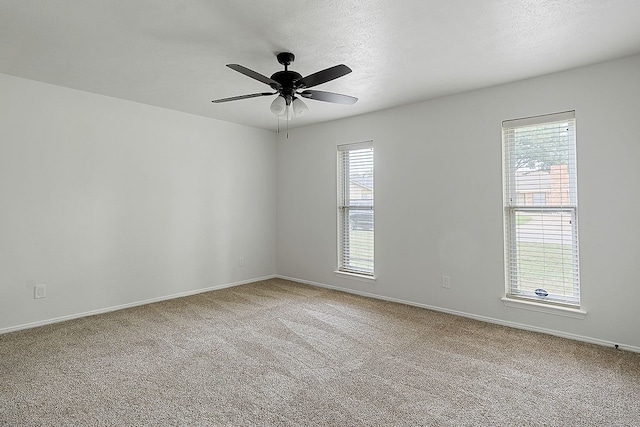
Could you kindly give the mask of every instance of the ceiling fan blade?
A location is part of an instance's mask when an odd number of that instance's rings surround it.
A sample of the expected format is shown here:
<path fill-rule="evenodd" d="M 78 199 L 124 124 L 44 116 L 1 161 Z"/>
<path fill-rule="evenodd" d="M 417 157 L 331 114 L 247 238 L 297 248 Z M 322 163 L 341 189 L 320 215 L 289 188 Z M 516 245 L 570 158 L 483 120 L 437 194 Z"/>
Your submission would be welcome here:
<path fill-rule="evenodd" d="M 315 73 L 305 77 L 301 79 L 296 82 L 296 86 L 300 88 L 308 88 L 316 86 L 335 79 L 343 76 L 352 72 L 350 68 L 343 64 L 340 64 Z"/>
<path fill-rule="evenodd" d="M 215 103 L 220 103 L 239 100 L 253 98 L 257 97 L 268 96 L 277 94 L 277 92 L 272 93 L 270 92 L 265 92 L 261 93 L 257 93 L 251 94 L 232 97 L 213 100 L 212 102 Z"/>
<path fill-rule="evenodd" d="M 323 91 L 311 90 L 305 90 L 299 93 L 299 95 L 305 98 L 321 101 L 348 105 L 352 105 L 356 103 L 358 99 L 354 97 L 346 95 Z"/>
<path fill-rule="evenodd" d="M 281 86 L 281 84 L 274 80 L 268 77 L 247 68 L 241 65 L 237 64 L 227 64 L 227 68 L 228 67 L 238 72 L 268 85 L 275 89 L 279 89 Z"/>

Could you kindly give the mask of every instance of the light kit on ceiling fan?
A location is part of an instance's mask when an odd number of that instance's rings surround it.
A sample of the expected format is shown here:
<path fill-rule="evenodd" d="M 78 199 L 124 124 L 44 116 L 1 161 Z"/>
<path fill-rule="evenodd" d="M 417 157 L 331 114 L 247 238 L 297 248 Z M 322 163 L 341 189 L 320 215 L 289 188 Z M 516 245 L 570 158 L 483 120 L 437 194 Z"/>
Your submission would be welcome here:
<path fill-rule="evenodd" d="M 219 99 L 211 101 L 218 103 L 265 96 L 278 95 L 270 105 L 271 112 L 279 117 L 283 117 L 289 120 L 293 117 L 299 117 L 305 114 L 310 108 L 298 97 L 333 103 L 351 105 L 358 101 L 356 97 L 329 92 L 307 89 L 341 77 L 352 72 L 350 68 L 343 64 L 325 69 L 305 77 L 294 71 L 288 70 L 288 66 L 294 61 L 295 56 L 288 52 L 282 52 L 277 55 L 277 61 L 285 67 L 284 71 L 279 71 L 273 74 L 270 78 L 240 65 L 236 64 L 228 64 L 227 67 L 268 85 L 276 92 L 264 92 Z"/>
<path fill-rule="evenodd" d="M 280 95 L 278 95 L 271 104 L 270 109 L 272 113 L 279 117 L 283 117 L 289 120 L 293 117 L 299 117 L 305 114 L 309 109 L 307 105 L 303 101 L 296 97 L 291 101 L 287 102 L 286 98 Z"/>
<path fill-rule="evenodd" d="M 294 98 L 291 105 L 295 117 L 299 117 L 305 114 L 309 109 L 307 105 L 300 99 L 298 98 Z"/>
<path fill-rule="evenodd" d="M 285 98 L 279 95 L 274 99 L 270 107 L 271 112 L 277 116 L 280 116 L 285 114 L 287 109 L 287 106 Z"/>

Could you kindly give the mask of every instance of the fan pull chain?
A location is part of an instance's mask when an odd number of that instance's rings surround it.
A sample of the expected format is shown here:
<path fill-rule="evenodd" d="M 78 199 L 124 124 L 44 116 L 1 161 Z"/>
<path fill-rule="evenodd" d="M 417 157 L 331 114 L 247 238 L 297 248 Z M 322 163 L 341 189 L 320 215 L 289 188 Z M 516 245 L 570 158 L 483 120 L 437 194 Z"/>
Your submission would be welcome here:
<path fill-rule="evenodd" d="M 276 116 L 277 124 L 277 133 L 280 133 L 280 116 Z M 289 139 L 289 120 L 287 120 L 286 129 L 286 138 Z"/>

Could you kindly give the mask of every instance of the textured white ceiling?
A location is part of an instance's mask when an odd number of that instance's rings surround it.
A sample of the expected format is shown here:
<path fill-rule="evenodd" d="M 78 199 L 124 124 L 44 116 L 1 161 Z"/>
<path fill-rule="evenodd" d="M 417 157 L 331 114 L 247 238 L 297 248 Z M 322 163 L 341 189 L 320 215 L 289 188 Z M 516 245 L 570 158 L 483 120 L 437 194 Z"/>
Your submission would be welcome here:
<path fill-rule="evenodd" d="M 212 104 L 211 99 L 268 91 L 269 87 L 224 66 L 235 62 L 268 76 L 282 68 L 274 56 L 281 51 L 292 51 L 297 58 L 290 68 L 304 76 L 343 62 L 354 70 L 351 74 L 314 88 L 359 97 L 357 104 L 350 106 L 305 100 L 311 111 L 289 123 L 293 127 L 341 118 L 640 53 L 640 0 L 263 0 L 0 0 L 0 72 L 7 74 L 271 130 L 276 130 L 276 117 L 269 112 L 270 96 L 220 104 Z"/>

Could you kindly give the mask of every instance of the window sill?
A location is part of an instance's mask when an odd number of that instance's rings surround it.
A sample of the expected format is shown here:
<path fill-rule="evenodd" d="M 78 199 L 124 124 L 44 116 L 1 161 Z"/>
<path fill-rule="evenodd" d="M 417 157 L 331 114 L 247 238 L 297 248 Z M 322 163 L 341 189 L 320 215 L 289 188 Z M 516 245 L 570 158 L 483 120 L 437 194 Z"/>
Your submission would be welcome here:
<path fill-rule="evenodd" d="M 372 283 L 376 281 L 376 277 L 374 276 L 367 275 L 347 272 L 337 270 L 333 272 L 338 276 L 342 276 L 347 278 L 361 281 L 365 282 Z"/>
<path fill-rule="evenodd" d="M 587 312 L 581 309 L 550 305 L 535 302 L 503 297 L 501 299 L 506 307 L 510 308 L 514 308 L 538 312 L 572 318 L 579 319 L 585 319 Z"/>

